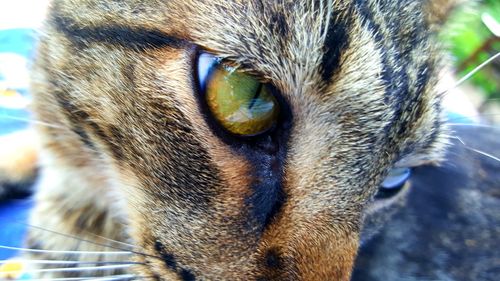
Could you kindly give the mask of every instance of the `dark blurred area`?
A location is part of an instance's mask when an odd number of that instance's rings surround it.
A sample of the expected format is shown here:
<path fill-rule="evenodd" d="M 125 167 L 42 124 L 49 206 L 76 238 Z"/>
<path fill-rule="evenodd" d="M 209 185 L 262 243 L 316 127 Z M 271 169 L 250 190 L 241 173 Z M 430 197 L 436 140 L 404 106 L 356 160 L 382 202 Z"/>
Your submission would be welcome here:
<path fill-rule="evenodd" d="M 411 179 L 412 184 L 405 207 L 396 214 L 377 236 L 361 248 L 353 278 L 354 281 L 377 281 L 400 280 L 410 281 L 437 280 L 476 281 L 500 281 L 500 161 L 492 155 L 500 155 L 499 128 L 469 126 L 453 126 L 455 136 L 461 140 L 455 140 L 449 150 L 446 162 L 440 167 L 429 166 L 415 169 Z"/>

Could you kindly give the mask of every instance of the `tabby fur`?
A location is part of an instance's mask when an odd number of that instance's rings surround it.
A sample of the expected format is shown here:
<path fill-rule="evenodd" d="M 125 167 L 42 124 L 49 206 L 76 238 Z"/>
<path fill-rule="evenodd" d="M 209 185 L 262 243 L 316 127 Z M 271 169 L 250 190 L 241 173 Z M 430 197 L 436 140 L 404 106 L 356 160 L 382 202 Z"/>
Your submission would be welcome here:
<path fill-rule="evenodd" d="M 44 228 L 30 228 L 27 247 L 49 250 L 112 251 L 127 246 L 114 242 L 114 250 L 105 246 L 112 239 L 133 245 L 135 265 L 127 271 L 145 279 L 162 280 L 349 280 L 359 243 L 363 219 L 376 221 L 377 210 L 397 206 L 401 196 L 380 202 L 372 199 L 385 175 L 392 167 L 409 167 L 440 162 L 447 143 L 447 131 L 441 111 L 440 94 L 444 88 L 438 85 L 443 57 L 435 38 L 440 25 L 454 1 L 422 0 L 291 1 L 279 0 L 224 1 L 160 0 L 53 0 L 39 43 L 32 84 L 35 118 L 51 126 L 39 125 L 41 178 L 30 223 Z M 204 107 L 194 76 L 197 55 L 204 50 L 236 64 L 277 88 L 283 105 L 280 122 L 274 131 L 252 140 L 231 137 L 219 129 Z M 37 253 L 30 258 L 43 259 L 111 260 L 109 255 Z M 79 272 L 40 273 L 40 277 L 95 276 L 103 272 Z M 70 236 L 57 235 L 47 229 Z"/>

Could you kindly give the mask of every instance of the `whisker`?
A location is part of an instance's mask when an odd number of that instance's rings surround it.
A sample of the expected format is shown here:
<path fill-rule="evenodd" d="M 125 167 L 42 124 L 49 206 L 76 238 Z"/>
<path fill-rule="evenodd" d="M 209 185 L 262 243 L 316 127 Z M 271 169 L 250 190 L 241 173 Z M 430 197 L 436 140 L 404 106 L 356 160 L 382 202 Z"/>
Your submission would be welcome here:
<path fill-rule="evenodd" d="M 139 255 L 144 256 L 155 258 L 161 260 L 162 260 L 162 258 L 158 256 L 148 254 L 137 251 L 124 249 L 119 247 L 101 243 L 96 242 L 81 238 L 71 235 L 54 231 L 38 226 L 31 225 L 29 224 L 23 223 L 24 225 L 35 228 L 41 230 L 56 234 L 66 237 L 89 243 L 100 246 L 118 250 L 124 251 L 128 253 L 131 253 Z"/>
<path fill-rule="evenodd" d="M 489 125 L 485 124 L 467 123 L 447 123 L 447 125 L 452 126 L 456 126 L 473 127 L 485 128 L 496 129 L 500 129 L 500 126 Z"/>
<path fill-rule="evenodd" d="M 466 149 L 472 151 L 489 158 L 494 160 L 500 162 L 500 158 L 485 152 L 471 147 L 466 144 L 462 139 L 457 136 L 452 136 L 451 138 L 458 140 L 464 147 Z"/>
<path fill-rule="evenodd" d="M 105 240 L 109 242 L 118 243 L 116 244 L 121 244 L 121 245 L 133 248 L 137 247 L 135 245 L 131 244 L 116 240 L 102 236 L 92 233 L 85 231 L 84 230 L 85 234 L 99 238 Z"/>
<path fill-rule="evenodd" d="M 83 265 L 87 264 L 98 265 L 130 265 L 141 264 L 143 265 L 145 263 L 126 261 L 128 262 L 119 261 L 121 262 L 105 261 L 77 261 L 55 260 L 39 260 L 19 259 L 15 259 L 13 260 L 0 260 L 0 264 L 7 263 L 14 261 L 20 262 L 26 264 L 59 264 L 64 265 L 62 264 L 73 265 Z"/>
<path fill-rule="evenodd" d="M 22 272 L 29 273 L 53 272 L 68 272 L 81 271 L 79 272 L 88 271 L 104 271 L 129 268 L 134 265 L 130 265 L 126 264 L 128 265 L 107 265 L 103 266 L 81 267 L 73 267 L 53 268 L 39 269 L 25 270 Z M 12 271 L 2 271 L 2 273 L 7 274 L 12 274 L 19 273 L 19 271 L 14 270 Z"/>
<path fill-rule="evenodd" d="M 500 52 L 499 52 L 494 55 L 476 67 L 456 82 L 456 83 L 446 90 L 440 93 L 439 92 L 439 96 L 444 95 L 457 87 L 467 80 L 483 68 L 492 62 L 496 59 L 500 57 Z"/>
<path fill-rule="evenodd" d="M 499 113 L 479 113 L 481 114 L 469 115 L 465 115 L 458 117 L 454 117 L 447 120 L 447 122 L 453 122 L 459 120 L 466 120 L 474 117 L 489 116 L 496 116 L 500 115 Z"/>
<path fill-rule="evenodd" d="M 61 278 L 40 279 L 28 279 L 31 281 L 71 281 L 90 280 L 97 280 L 101 281 L 106 280 L 134 280 L 138 278 L 143 278 L 139 276 L 135 276 L 131 274 L 122 274 L 120 275 L 111 275 L 104 277 L 81 277 Z"/>
<path fill-rule="evenodd" d="M 27 118 L 24 118 L 6 115 L 0 115 L 0 118 L 8 119 L 13 120 L 22 121 L 27 123 L 34 124 L 42 125 L 48 127 L 60 129 L 64 129 L 65 127 L 48 123 L 41 121 L 36 120 Z"/>
<path fill-rule="evenodd" d="M 497 157 L 483 151 L 479 150 L 469 147 L 466 146 L 465 148 L 469 150 L 473 151 L 479 154 L 487 157 L 496 161 L 500 162 L 500 158 Z"/>
<path fill-rule="evenodd" d="M 30 227 L 48 232 L 62 236 L 69 238 L 75 239 L 81 241 L 100 246 L 128 252 L 133 253 L 132 251 L 128 251 L 127 249 L 123 249 L 116 246 L 113 246 L 88 240 L 78 237 L 72 235 L 59 232 L 48 229 L 42 227 L 29 224 L 25 223 L 22 224 L 24 224 L 29 227 Z"/>
<path fill-rule="evenodd" d="M 76 251 L 54 250 L 48 250 L 34 249 L 17 247 L 13 247 L 0 245 L 0 249 L 14 250 L 18 251 L 27 252 L 50 253 L 72 254 L 77 254 L 98 255 L 130 255 L 134 253 L 127 251 Z"/>
<path fill-rule="evenodd" d="M 459 137 L 457 136 L 450 136 L 450 138 L 458 140 L 462 145 L 466 146 L 465 142 Z"/>

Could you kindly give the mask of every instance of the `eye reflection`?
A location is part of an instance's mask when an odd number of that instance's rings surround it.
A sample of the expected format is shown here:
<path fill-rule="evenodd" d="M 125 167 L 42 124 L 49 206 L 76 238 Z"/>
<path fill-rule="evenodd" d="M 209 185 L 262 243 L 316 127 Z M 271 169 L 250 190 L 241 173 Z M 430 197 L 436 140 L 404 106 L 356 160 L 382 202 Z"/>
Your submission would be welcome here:
<path fill-rule="evenodd" d="M 255 136 L 266 132 L 274 126 L 278 117 L 279 111 L 278 103 L 275 98 L 272 92 L 271 86 L 258 80 L 253 76 L 234 67 L 209 54 L 200 54 L 198 61 L 198 77 L 201 89 L 210 112 L 220 125 L 232 134 L 240 136 Z"/>

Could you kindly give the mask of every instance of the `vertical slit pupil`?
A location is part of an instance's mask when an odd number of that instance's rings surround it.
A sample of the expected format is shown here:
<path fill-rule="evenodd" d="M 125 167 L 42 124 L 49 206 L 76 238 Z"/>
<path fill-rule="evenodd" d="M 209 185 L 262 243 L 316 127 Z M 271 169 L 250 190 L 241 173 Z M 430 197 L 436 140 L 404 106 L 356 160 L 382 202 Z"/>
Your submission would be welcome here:
<path fill-rule="evenodd" d="M 263 85 L 264 84 L 260 83 L 253 98 L 252 99 L 248 107 L 248 109 L 250 109 L 254 106 L 256 102 L 258 97 L 260 96 Z"/>

